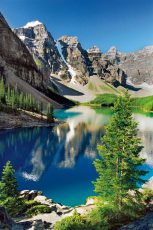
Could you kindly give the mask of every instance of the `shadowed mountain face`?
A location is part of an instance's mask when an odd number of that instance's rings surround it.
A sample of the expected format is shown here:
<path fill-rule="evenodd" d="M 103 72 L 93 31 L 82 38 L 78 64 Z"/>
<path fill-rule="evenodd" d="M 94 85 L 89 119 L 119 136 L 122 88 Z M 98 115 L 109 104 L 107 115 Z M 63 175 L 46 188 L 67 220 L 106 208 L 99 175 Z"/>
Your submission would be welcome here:
<path fill-rule="evenodd" d="M 44 79 L 42 74 L 38 71 L 37 67 L 31 55 L 24 44 L 21 41 L 12 31 L 9 27 L 2 15 L 0 15 L 0 32 L 1 36 L 0 43 L 0 76 L 5 76 L 7 82 L 8 80 L 9 82 L 9 73 L 13 72 L 12 73 L 12 75 L 14 75 L 20 78 L 36 88 L 43 89 L 45 88 L 47 83 L 46 79 Z"/>

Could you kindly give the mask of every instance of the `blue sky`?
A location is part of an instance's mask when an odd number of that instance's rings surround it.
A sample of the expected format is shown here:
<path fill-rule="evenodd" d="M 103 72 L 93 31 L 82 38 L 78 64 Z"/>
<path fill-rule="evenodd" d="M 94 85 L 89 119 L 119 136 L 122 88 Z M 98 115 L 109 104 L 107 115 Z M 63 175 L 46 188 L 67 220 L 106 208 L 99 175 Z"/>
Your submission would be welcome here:
<path fill-rule="evenodd" d="M 19 27 L 24 25 L 29 21 L 38 20 L 44 23 L 55 39 L 59 38 L 62 35 L 67 35 L 78 36 L 81 43 L 84 48 L 88 48 L 94 45 L 96 45 L 104 52 L 110 47 L 115 45 L 120 51 L 133 51 L 142 48 L 147 45 L 153 45 L 153 0 L 0 0 L 0 9 L 7 20 L 11 27 Z"/>

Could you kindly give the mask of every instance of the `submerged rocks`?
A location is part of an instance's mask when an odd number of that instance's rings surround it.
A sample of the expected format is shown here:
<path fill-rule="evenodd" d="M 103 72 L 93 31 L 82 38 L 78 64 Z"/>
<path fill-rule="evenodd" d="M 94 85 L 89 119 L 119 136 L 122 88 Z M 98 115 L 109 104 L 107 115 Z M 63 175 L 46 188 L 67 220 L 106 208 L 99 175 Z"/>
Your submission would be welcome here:
<path fill-rule="evenodd" d="M 5 208 L 0 206 L 0 229 L 2 229 L 11 230 L 12 228 L 12 222 L 7 213 L 5 209 Z"/>

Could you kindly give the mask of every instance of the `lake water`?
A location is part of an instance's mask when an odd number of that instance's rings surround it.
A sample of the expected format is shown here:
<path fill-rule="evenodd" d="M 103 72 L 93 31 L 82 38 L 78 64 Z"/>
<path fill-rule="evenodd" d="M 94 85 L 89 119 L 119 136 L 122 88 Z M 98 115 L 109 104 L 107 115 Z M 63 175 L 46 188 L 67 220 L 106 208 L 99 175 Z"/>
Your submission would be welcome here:
<path fill-rule="evenodd" d="M 55 115 L 59 120 L 67 121 L 53 128 L 49 128 L 45 127 L 41 128 L 26 128 L 3 131 L 0 132 L 0 172 L 7 159 L 11 161 L 15 169 L 20 189 L 33 189 L 43 191 L 44 195 L 54 200 L 63 204 L 73 206 L 85 203 L 87 197 L 93 195 L 94 195 L 92 181 L 94 181 L 97 176 L 93 165 L 93 161 L 97 155 L 96 147 L 104 133 L 104 127 L 108 122 L 111 116 L 111 111 L 107 109 L 97 109 L 95 110 L 89 107 L 82 106 L 78 106 L 65 110 L 59 110 L 55 112 Z M 153 117 L 151 113 L 149 114 L 134 113 L 134 117 L 139 123 L 139 136 L 141 137 L 144 148 L 141 154 L 141 156 L 146 158 L 147 162 L 143 167 L 150 170 L 146 177 L 147 178 L 153 177 Z"/>

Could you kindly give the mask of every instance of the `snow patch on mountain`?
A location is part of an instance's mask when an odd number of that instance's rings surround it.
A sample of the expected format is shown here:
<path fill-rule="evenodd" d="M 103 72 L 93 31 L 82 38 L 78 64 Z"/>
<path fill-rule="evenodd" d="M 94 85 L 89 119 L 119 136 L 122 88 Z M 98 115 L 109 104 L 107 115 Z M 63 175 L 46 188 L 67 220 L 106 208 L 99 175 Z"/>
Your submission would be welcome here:
<path fill-rule="evenodd" d="M 33 22 L 29 22 L 22 28 L 26 28 L 33 27 L 43 24 L 39 21 L 31 21 Z"/>
<path fill-rule="evenodd" d="M 63 55 L 62 50 L 62 45 L 58 42 L 56 45 L 58 50 L 60 54 L 62 59 L 67 66 L 68 68 L 68 72 L 70 73 L 71 77 L 71 83 L 76 84 L 77 84 L 77 81 L 75 80 L 76 72 L 72 67 L 70 64 L 68 64 Z"/>

